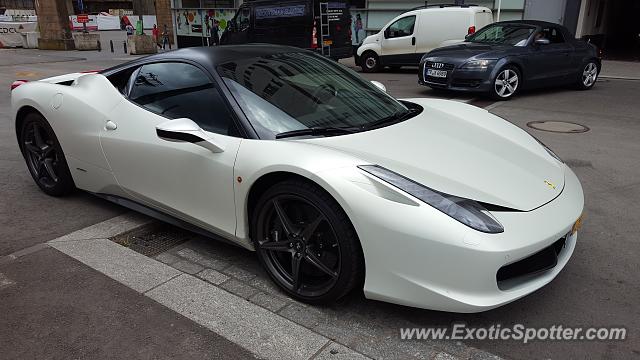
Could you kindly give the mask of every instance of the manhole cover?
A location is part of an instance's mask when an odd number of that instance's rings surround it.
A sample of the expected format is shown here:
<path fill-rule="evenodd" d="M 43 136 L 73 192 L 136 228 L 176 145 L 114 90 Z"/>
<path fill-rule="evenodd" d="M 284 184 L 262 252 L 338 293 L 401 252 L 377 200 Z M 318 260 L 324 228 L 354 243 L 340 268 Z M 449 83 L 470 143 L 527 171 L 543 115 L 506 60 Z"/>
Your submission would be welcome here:
<path fill-rule="evenodd" d="M 129 248 L 137 252 L 147 256 L 152 257 L 164 252 L 192 238 L 194 234 L 164 223 L 153 223 L 132 230 L 128 232 L 115 236 L 111 240 L 121 245 Z"/>
<path fill-rule="evenodd" d="M 534 121 L 527 123 L 527 126 L 538 130 L 551 132 L 566 133 L 581 133 L 586 132 L 590 130 L 589 128 L 583 125 L 575 123 L 568 122 L 554 121 Z"/>

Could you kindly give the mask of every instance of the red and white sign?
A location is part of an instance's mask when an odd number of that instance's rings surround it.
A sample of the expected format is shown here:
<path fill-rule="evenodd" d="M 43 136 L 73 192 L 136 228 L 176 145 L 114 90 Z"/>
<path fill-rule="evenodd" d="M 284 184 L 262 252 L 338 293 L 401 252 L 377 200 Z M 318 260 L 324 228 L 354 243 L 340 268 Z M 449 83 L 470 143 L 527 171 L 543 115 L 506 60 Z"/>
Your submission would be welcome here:
<path fill-rule="evenodd" d="M 83 14 L 85 15 L 73 15 L 69 16 L 72 30 L 77 31 L 82 31 L 84 28 L 83 24 L 86 24 L 87 30 L 90 31 L 98 31 L 97 15 L 89 15 Z M 87 20 L 84 23 L 80 22 L 82 16 L 83 21 Z"/>
<path fill-rule="evenodd" d="M 90 22 L 89 15 L 87 14 L 79 14 L 78 16 L 77 14 L 77 19 L 76 21 L 81 24 L 88 23 Z"/>

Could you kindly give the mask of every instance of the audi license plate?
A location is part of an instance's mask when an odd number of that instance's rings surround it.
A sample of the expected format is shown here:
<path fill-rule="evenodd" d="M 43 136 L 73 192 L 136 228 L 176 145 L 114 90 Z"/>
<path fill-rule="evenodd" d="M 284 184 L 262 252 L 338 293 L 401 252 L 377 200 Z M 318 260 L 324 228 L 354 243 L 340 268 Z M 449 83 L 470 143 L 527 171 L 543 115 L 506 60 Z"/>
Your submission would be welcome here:
<path fill-rule="evenodd" d="M 446 78 L 447 76 L 447 71 L 443 70 L 427 69 L 427 76 L 443 78 Z"/>

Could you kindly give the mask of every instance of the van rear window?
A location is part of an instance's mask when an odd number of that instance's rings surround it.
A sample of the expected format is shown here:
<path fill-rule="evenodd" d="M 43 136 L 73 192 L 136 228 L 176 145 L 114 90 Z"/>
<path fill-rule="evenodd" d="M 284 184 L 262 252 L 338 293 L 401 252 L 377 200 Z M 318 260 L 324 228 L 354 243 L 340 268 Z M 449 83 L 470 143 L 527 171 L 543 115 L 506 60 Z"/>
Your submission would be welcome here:
<path fill-rule="evenodd" d="M 306 6 L 302 4 L 298 5 L 284 6 L 271 6 L 255 7 L 255 15 L 256 19 L 270 19 L 288 17 L 297 17 L 305 15 Z"/>

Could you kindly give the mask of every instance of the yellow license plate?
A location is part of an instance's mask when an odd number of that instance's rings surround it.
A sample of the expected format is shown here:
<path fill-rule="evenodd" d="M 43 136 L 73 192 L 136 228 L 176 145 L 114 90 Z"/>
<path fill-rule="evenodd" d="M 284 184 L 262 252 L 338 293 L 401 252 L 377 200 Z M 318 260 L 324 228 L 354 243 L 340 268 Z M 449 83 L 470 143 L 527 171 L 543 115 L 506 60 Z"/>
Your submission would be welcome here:
<path fill-rule="evenodd" d="M 575 234 L 578 230 L 579 231 L 583 224 L 584 215 L 581 215 L 576 221 L 572 227 L 571 231 L 571 235 Z"/>
<path fill-rule="evenodd" d="M 324 40 L 324 44 L 325 46 L 329 46 L 333 44 L 333 41 L 331 40 Z"/>

